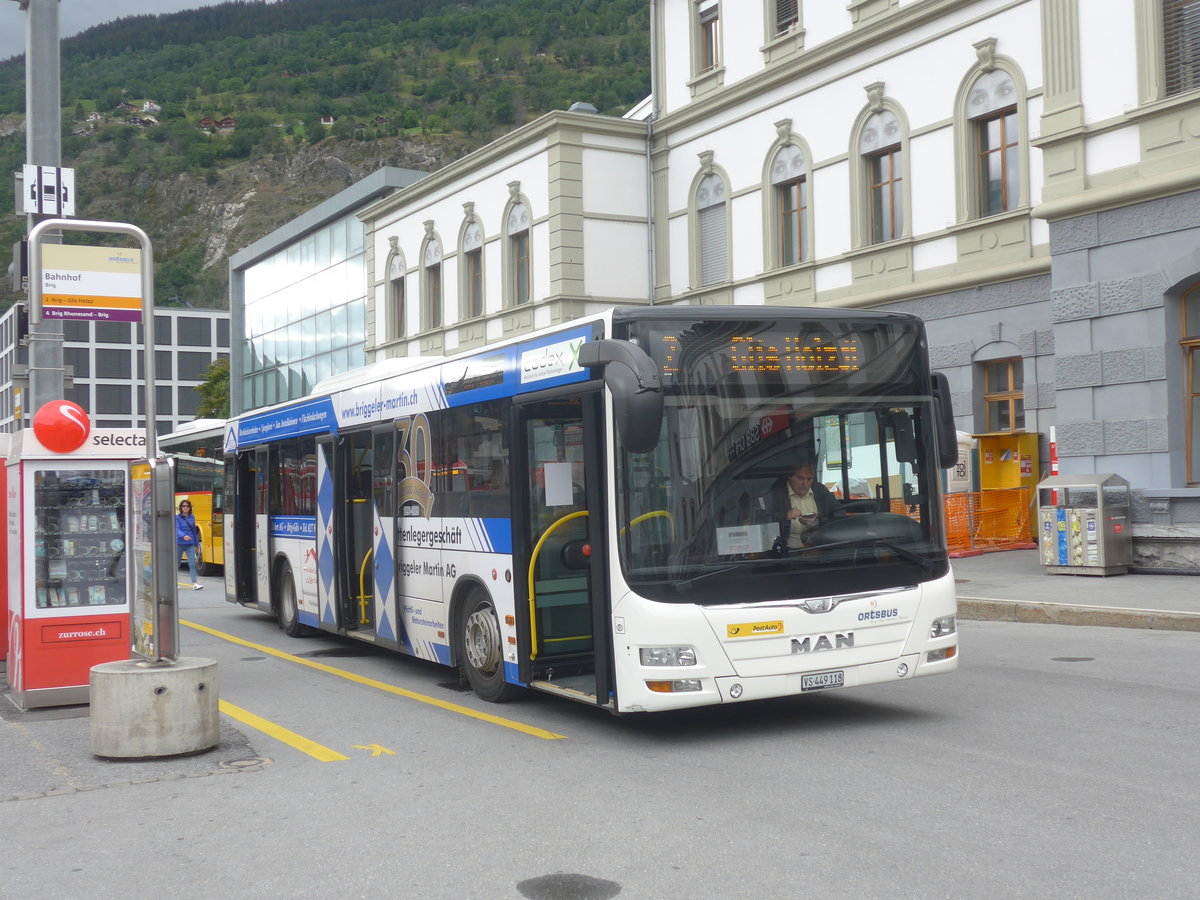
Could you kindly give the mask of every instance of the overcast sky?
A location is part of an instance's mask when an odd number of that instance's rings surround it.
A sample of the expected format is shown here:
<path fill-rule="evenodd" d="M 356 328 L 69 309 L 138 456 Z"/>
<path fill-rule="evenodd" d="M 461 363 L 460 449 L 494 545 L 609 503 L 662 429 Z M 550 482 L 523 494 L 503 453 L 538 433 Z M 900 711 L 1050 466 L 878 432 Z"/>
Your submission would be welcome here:
<path fill-rule="evenodd" d="M 133 15 L 162 14 L 217 4 L 225 0 L 59 0 L 59 16 L 60 38 L 66 38 L 99 24 Z M 25 52 L 25 16 L 17 0 L 0 0 L 0 61 Z"/>

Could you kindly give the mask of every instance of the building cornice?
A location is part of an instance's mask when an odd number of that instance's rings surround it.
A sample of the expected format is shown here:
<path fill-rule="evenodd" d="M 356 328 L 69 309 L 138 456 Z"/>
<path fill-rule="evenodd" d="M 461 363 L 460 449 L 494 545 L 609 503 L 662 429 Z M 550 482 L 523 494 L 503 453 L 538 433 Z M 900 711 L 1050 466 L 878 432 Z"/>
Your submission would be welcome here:
<path fill-rule="evenodd" d="M 648 130 L 647 122 L 587 113 L 573 113 L 565 111 L 551 111 L 530 123 L 507 134 L 399 191 L 394 193 L 359 211 L 360 220 L 369 221 L 418 203 L 423 199 L 454 188 L 465 173 L 485 168 L 498 160 L 541 143 L 540 151 L 559 143 L 577 142 L 573 136 L 586 133 L 638 139 L 644 141 Z"/>
<path fill-rule="evenodd" d="M 703 101 L 689 104 L 681 109 L 663 115 L 655 123 L 655 132 L 667 132 L 711 119 L 722 108 L 733 107 L 761 96 L 765 93 L 831 66 L 841 61 L 878 45 L 898 32 L 922 26 L 962 7 L 962 0 L 926 0 L 900 7 L 867 23 L 778 64 L 726 86 Z M 973 22 L 984 21 L 1007 9 L 1026 5 L 1030 0 L 1013 0 L 996 9 L 991 9 L 954 29 L 959 30 Z M 910 49 L 906 47 L 894 51 L 898 56 Z"/>

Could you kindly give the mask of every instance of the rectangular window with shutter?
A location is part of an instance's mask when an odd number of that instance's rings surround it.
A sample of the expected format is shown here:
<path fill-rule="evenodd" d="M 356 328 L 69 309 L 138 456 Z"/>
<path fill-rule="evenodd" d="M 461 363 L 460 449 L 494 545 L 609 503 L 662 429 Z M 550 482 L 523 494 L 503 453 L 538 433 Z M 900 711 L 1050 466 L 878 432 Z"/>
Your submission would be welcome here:
<path fill-rule="evenodd" d="M 715 3 L 699 12 L 700 72 L 708 71 L 717 67 L 720 62 L 719 35 L 718 29 L 719 15 L 719 6 Z"/>
<path fill-rule="evenodd" d="M 798 8 L 798 0 L 776 0 L 776 34 L 785 34 L 799 23 Z"/>
<path fill-rule="evenodd" d="M 1200 0 L 1163 0 L 1163 24 L 1165 83 L 1167 95 L 1173 95 L 1200 88 Z"/>

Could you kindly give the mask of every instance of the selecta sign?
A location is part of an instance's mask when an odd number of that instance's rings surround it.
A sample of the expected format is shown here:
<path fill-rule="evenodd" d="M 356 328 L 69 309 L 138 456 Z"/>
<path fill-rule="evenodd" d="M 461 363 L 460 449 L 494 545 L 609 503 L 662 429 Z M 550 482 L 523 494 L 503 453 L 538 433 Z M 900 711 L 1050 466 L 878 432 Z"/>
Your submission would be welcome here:
<path fill-rule="evenodd" d="M 42 248 L 42 314 L 47 319 L 92 319 L 112 321 L 137 322 L 142 319 L 142 300 L 141 251 L 136 249 L 58 244 L 45 244 Z"/>

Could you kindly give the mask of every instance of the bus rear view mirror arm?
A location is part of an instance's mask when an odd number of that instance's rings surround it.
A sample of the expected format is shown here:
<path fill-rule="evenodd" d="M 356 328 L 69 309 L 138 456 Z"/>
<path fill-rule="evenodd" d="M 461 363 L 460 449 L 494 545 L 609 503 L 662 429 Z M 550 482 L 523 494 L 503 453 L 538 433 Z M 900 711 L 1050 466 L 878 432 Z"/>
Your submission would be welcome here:
<path fill-rule="evenodd" d="M 613 395 L 616 424 L 622 443 L 627 450 L 636 453 L 648 453 L 657 445 L 663 413 L 663 394 L 661 378 L 649 356 L 639 347 L 627 341 L 610 339 L 585 342 L 578 354 L 579 365 L 586 367 L 603 366 L 605 383 Z"/>

